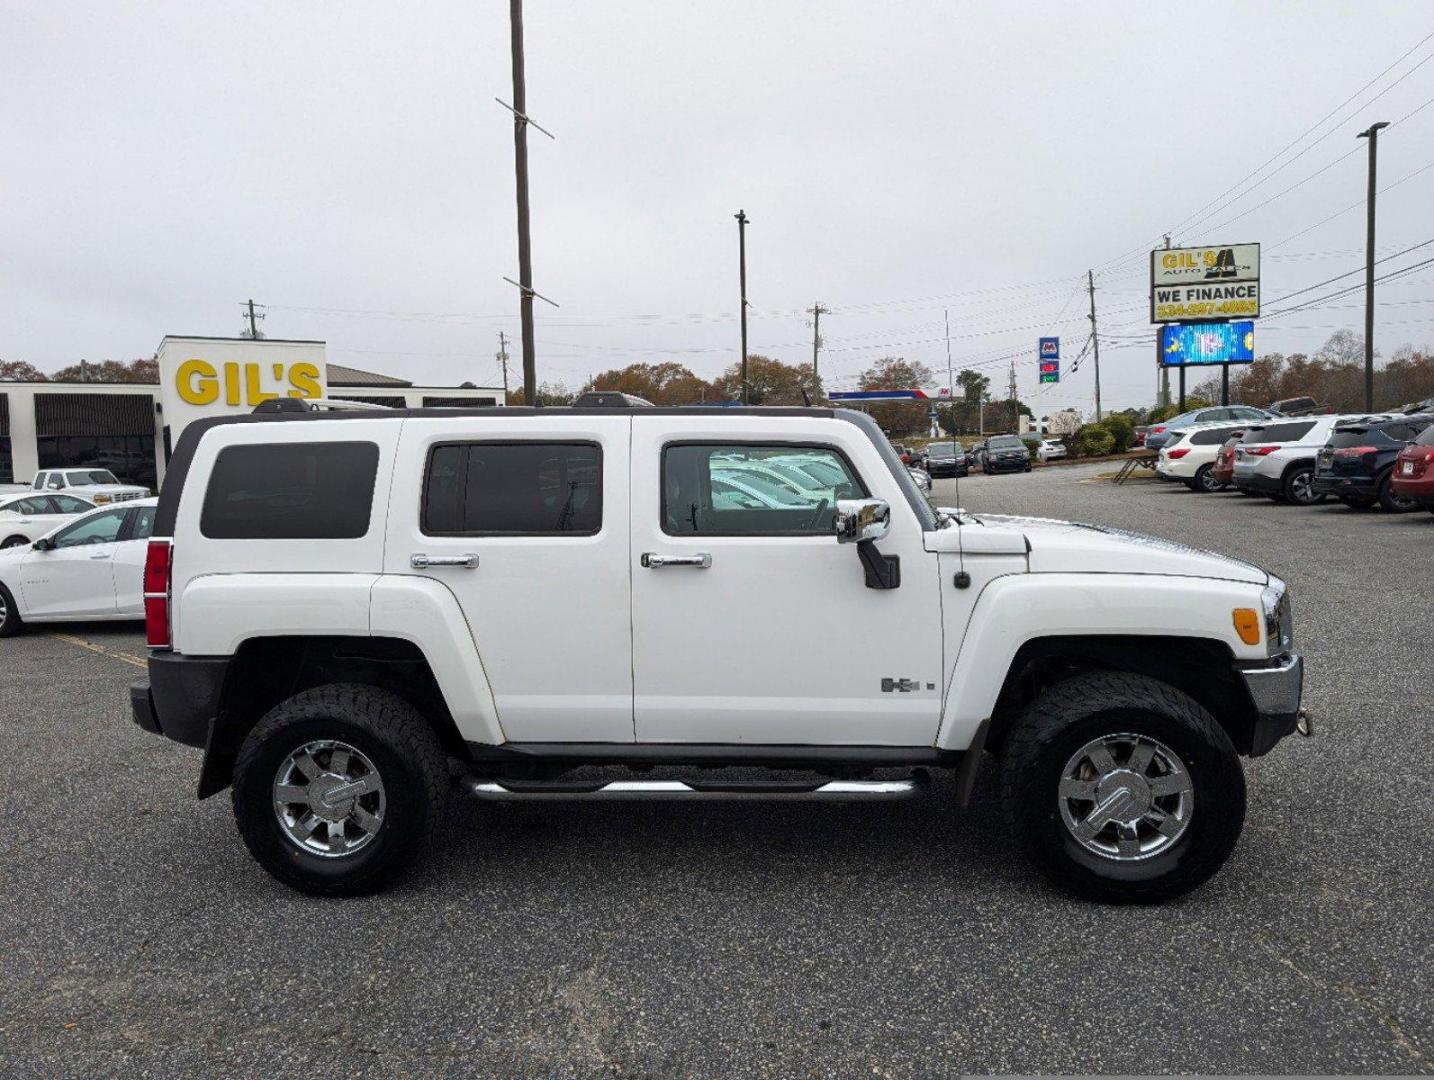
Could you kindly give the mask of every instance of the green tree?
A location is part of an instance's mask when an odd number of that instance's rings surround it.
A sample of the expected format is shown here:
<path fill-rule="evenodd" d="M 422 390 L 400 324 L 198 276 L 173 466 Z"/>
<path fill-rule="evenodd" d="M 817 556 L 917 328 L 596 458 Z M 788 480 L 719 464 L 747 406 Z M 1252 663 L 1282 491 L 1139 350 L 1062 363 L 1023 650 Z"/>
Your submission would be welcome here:
<path fill-rule="evenodd" d="M 1134 424 L 1130 417 L 1123 412 L 1110 413 L 1104 418 L 1103 425 L 1107 431 L 1112 435 L 1112 453 L 1122 453 L 1130 449 L 1134 442 Z"/>
<path fill-rule="evenodd" d="M 976 371 L 969 369 L 961 369 L 956 378 L 956 384 L 961 388 L 963 398 L 968 405 L 974 406 L 980 402 L 986 395 L 990 385 L 990 379 Z"/>

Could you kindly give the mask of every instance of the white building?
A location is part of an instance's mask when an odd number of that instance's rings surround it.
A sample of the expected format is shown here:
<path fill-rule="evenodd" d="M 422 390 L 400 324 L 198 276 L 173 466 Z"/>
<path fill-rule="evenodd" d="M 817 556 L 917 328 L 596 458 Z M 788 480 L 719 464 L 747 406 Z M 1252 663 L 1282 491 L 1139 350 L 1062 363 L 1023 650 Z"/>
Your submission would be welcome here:
<path fill-rule="evenodd" d="M 157 489 L 172 447 L 184 425 L 200 416 L 250 412 L 259 401 L 281 396 L 359 401 L 394 407 L 477 407 L 504 405 L 503 388 L 468 384 L 459 387 L 421 386 L 402 379 L 327 362 L 325 342 L 167 336 L 157 351 L 159 383 L 0 382 L 0 483 L 26 482 L 41 468 L 90 466 L 109 469 L 121 479 Z"/>

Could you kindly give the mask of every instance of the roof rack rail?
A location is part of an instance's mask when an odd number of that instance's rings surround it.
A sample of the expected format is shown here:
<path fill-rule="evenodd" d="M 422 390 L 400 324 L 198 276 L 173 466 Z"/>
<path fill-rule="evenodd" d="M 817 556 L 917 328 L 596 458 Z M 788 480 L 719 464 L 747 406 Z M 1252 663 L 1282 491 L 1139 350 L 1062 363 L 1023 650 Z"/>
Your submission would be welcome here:
<path fill-rule="evenodd" d="M 260 403 L 252 409 L 252 414 L 293 413 L 324 411 L 391 411 L 389 406 L 374 403 L 322 398 L 274 398 Z"/>

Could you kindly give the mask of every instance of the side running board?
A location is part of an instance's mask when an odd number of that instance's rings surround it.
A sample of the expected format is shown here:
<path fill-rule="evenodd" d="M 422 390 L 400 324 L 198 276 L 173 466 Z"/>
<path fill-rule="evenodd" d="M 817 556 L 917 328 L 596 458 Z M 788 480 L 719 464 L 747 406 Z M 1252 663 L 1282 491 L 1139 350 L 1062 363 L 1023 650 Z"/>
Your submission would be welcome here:
<path fill-rule="evenodd" d="M 467 793 L 478 799 L 504 802 L 571 800 L 604 801 L 631 800 L 722 800 L 729 801 L 771 799 L 802 801 L 858 801 L 870 799 L 895 800 L 910 798 L 922 793 L 929 787 L 929 780 L 925 772 L 918 772 L 909 777 L 890 780 L 740 781 L 718 780 L 686 780 L 553 781 L 547 782 L 509 779 L 495 780 L 468 778 L 463 782 Z"/>

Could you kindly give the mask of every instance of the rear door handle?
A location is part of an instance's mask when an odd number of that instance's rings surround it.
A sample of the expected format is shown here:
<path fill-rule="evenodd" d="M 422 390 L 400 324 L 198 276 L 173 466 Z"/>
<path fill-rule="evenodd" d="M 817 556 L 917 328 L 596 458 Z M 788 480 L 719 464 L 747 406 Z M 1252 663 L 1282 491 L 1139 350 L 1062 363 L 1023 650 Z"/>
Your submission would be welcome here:
<path fill-rule="evenodd" d="M 476 553 L 448 556 L 433 556 L 422 553 L 413 553 L 410 558 L 410 564 L 412 568 L 421 569 L 432 567 L 447 567 L 476 568 L 479 564 L 479 557 Z"/>
<path fill-rule="evenodd" d="M 659 568 L 667 566 L 689 566 L 701 568 L 709 568 L 712 564 L 711 554 L 705 553 L 690 555 L 663 555 L 649 552 L 641 555 L 641 565 L 648 568 Z"/>

